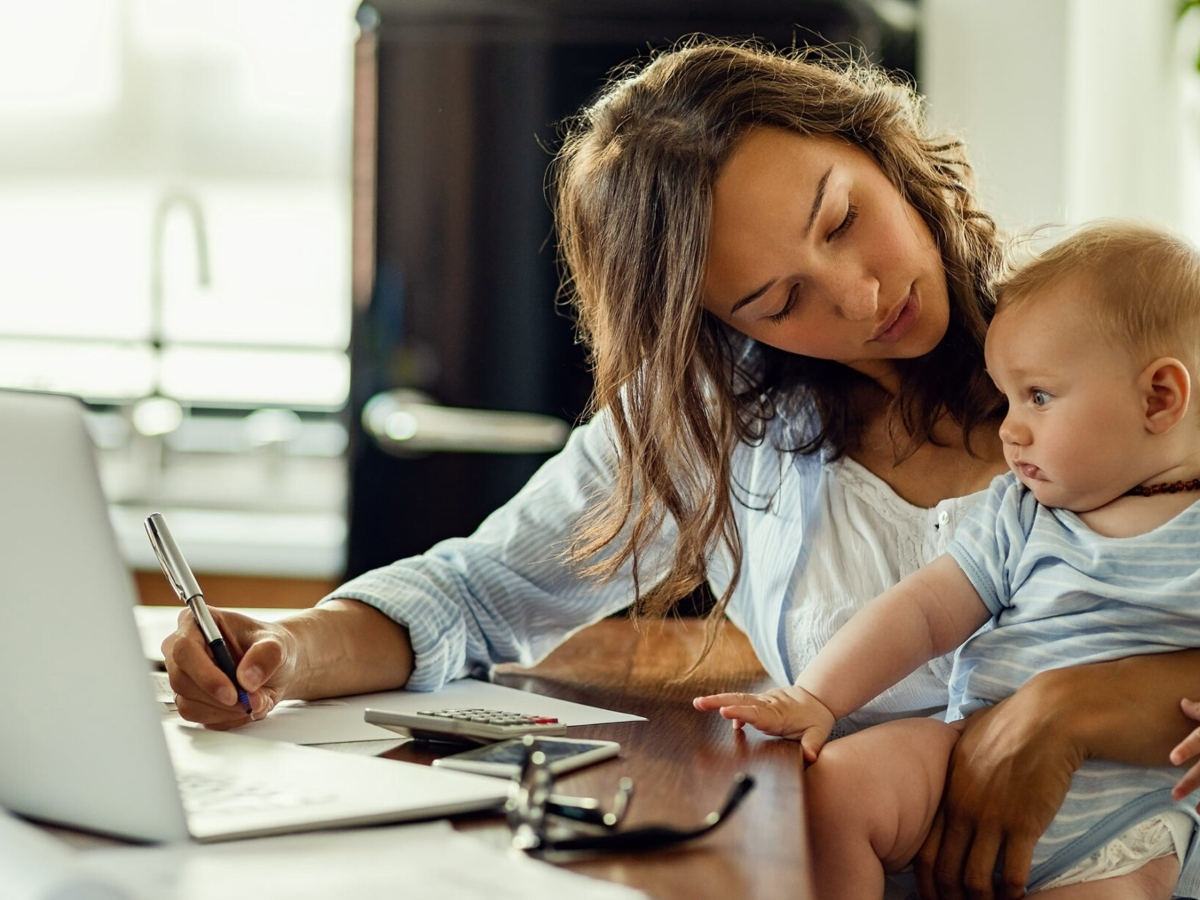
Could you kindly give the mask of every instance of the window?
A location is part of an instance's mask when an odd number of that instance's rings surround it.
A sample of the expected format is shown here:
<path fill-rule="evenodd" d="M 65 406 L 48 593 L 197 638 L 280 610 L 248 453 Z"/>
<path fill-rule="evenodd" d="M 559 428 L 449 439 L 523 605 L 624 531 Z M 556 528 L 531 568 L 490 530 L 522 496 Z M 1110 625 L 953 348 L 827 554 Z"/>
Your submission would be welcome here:
<path fill-rule="evenodd" d="M 349 390 L 350 272 L 350 127 L 356 4 L 340 0 L 62 0 L 54 4 L 0 4 L 0 318 L 0 385 L 79 393 L 91 405 L 105 483 L 118 520 L 148 504 L 177 508 L 182 513 L 319 516 L 323 544 L 337 537 L 344 496 L 344 430 L 336 419 Z M 131 413 L 146 397 L 167 400 L 167 416 L 154 421 Z M 341 550 L 328 548 L 320 566 L 333 573 Z M 130 536 L 130 554 L 138 561 L 143 540 Z"/>
<path fill-rule="evenodd" d="M 1200 245 L 1200 6 L 1189 4 L 1186 8 L 1181 2 L 1180 9 L 1187 9 L 1177 23 L 1174 68 L 1181 74 L 1179 90 L 1180 132 L 1180 151 L 1182 176 L 1180 209 L 1182 229 L 1192 241 Z"/>

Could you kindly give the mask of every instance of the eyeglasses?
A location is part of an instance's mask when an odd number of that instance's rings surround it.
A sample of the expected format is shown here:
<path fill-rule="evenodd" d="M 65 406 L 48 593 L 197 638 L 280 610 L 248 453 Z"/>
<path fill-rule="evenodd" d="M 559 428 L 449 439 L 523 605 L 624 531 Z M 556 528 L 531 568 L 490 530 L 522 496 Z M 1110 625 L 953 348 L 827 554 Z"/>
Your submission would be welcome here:
<path fill-rule="evenodd" d="M 512 783 L 505 809 L 512 836 L 512 847 L 533 855 L 555 852 L 615 851 L 632 852 L 652 850 L 690 840 L 711 832 L 730 816 L 756 783 L 750 774 L 738 773 L 720 809 L 708 814 L 701 825 L 689 829 L 666 825 L 650 825 L 622 831 L 615 830 L 627 813 L 633 790 L 632 782 L 627 778 L 622 779 L 610 811 L 605 812 L 596 799 L 565 797 L 553 793 L 554 778 L 545 755 L 538 747 L 536 738 L 524 737 L 525 755 L 519 778 Z"/>

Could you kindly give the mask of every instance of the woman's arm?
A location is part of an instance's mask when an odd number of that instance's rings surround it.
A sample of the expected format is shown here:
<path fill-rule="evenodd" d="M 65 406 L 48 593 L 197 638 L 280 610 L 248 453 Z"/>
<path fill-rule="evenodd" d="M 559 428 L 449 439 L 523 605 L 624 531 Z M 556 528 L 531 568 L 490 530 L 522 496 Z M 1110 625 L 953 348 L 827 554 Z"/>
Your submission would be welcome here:
<path fill-rule="evenodd" d="M 1180 709 L 1180 698 L 1200 695 L 1200 649 L 1147 655 L 1040 673 L 1004 702 L 968 717 L 951 759 L 941 808 L 930 834 L 914 862 L 921 894 L 926 900 L 992 896 L 992 872 L 1003 853 L 1003 884 L 995 897 L 1023 897 L 1034 845 L 1056 814 L 1068 790 L 1072 775 L 1085 759 L 1093 758 L 1138 765 L 1167 765 L 1170 751 L 1189 731 L 1192 724 Z"/>
<path fill-rule="evenodd" d="M 490 516 L 471 537 L 445 540 L 424 554 L 371 571 L 341 586 L 312 611 L 271 624 L 213 610 L 239 664 L 238 677 L 249 692 L 254 716 L 261 719 L 281 698 L 311 698 L 407 686 L 411 690 L 435 690 L 448 681 L 505 661 L 533 664 L 578 629 L 628 605 L 634 592 L 629 566 L 600 585 L 582 575 L 565 559 L 575 527 L 598 497 L 609 488 L 616 458 L 605 413 L 574 431 L 564 450 L 545 463 L 516 496 Z M 183 717 L 214 727 L 234 727 L 249 719 L 244 711 L 219 699 L 232 687 L 212 664 L 205 647 L 192 641 L 185 627 L 173 637 L 167 664 Z M 673 530 L 667 527 L 641 554 L 642 576 L 650 584 L 669 561 Z"/>
<path fill-rule="evenodd" d="M 406 687 L 416 691 L 435 691 L 449 681 L 469 675 L 485 675 L 493 665 L 507 661 L 532 666 L 579 629 L 630 605 L 635 592 L 631 561 L 603 582 L 586 576 L 568 559 L 573 538 L 599 498 L 612 491 L 614 469 L 619 465 L 608 412 L 601 412 L 586 424 L 574 429 L 565 448 L 541 466 L 519 493 L 490 515 L 470 537 L 446 539 L 423 553 L 368 572 L 337 588 L 330 597 L 356 600 L 373 607 L 407 628 L 414 655 L 414 667 Z M 657 582 L 671 563 L 675 533 L 672 522 L 667 522 L 653 540 L 645 540 L 636 555 L 643 586 Z"/>

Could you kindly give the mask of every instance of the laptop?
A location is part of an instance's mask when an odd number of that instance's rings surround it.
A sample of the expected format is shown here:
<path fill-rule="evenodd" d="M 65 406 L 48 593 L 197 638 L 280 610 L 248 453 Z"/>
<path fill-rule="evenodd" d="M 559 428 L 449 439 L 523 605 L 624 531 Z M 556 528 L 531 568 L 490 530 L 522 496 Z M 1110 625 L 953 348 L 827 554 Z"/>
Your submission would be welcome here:
<path fill-rule="evenodd" d="M 155 698 L 134 617 L 135 589 L 119 552 L 99 481 L 81 402 L 63 395 L 0 390 L 0 761 L 0 805 L 27 817 L 139 841 L 213 841 L 332 827 L 411 820 L 496 808 L 505 800 L 506 783 L 495 778 L 218 732 L 167 720 Z"/>

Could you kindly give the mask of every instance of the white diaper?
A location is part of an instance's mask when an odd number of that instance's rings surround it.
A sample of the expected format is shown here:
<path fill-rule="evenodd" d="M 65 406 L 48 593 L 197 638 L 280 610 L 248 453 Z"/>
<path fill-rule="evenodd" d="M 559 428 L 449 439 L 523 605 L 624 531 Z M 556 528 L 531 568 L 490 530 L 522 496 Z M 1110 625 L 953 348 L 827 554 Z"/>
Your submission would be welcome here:
<path fill-rule="evenodd" d="M 1191 839 L 1194 823 L 1190 816 L 1180 811 L 1169 811 L 1139 823 L 1062 874 L 1039 886 L 1039 891 L 1055 887 L 1115 877 L 1135 871 L 1149 861 L 1171 855 L 1176 855 L 1181 864 Z"/>

